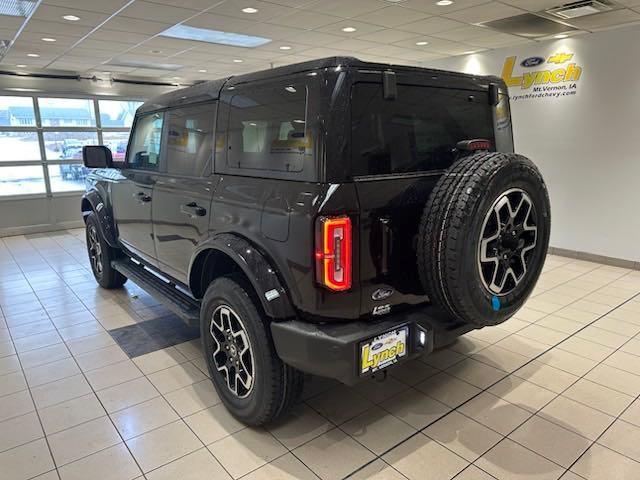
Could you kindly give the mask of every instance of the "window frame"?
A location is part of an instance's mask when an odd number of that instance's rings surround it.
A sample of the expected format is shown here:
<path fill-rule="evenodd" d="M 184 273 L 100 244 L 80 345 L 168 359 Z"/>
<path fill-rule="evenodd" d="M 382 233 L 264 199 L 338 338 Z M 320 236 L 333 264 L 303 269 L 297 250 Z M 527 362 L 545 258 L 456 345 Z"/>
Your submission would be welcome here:
<path fill-rule="evenodd" d="M 122 163 L 122 169 L 133 171 L 146 172 L 156 174 L 166 172 L 166 152 L 167 126 L 168 124 L 166 120 L 168 109 L 162 109 L 160 110 L 150 111 L 140 115 L 136 115 L 131 128 L 129 138 L 125 155 L 125 159 Z M 131 167 L 129 161 L 131 149 L 131 137 L 135 132 L 141 118 L 161 114 L 162 116 L 162 122 L 160 144 L 160 154 L 158 158 L 157 168 L 153 169 L 147 168 L 139 168 Z"/>
<path fill-rule="evenodd" d="M 319 76 L 309 76 L 308 72 L 270 80 L 258 81 L 227 87 L 221 92 L 218 110 L 217 124 L 214 148 L 214 173 L 246 177 L 282 180 L 282 181 L 315 182 L 319 181 L 321 173 L 320 163 L 321 159 L 319 142 L 324 141 L 318 133 L 318 126 L 315 120 L 319 107 L 316 103 L 320 81 Z M 289 85 L 304 86 L 306 92 L 305 109 L 305 124 L 313 139 L 313 156 L 309 167 L 305 164 L 303 170 L 296 172 L 292 172 L 261 169 L 238 168 L 228 165 L 229 137 L 231 114 L 231 103 L 233 98 L 240 94 L 250 95 L 261 91 Z M 224 151 L 219 151 L 215 148 L 220 136 L 224 138 Z"/>
<path fill-rule="evenodd" d="M 0 132 L 20 132 L 37 133 L 40 155 L 40 159 L 32 160 L 9 160 L 0 162 L 0 166 L 12 167 L 27 166 L 38 166 L 42 169 L 45 188 L 44 192 L 38 193 L 11 195 L 0 195 L 0 201 L 27 198 L 32 198 L 76 196 L 83 191 L 83 188 L 70 191 L 52 191 L 51 182 L 49 175 L 49 167 L 54 165 L 69 164 L 77 164 L 79 159 L 55 159 L 47 160 L 44 138 L 44 133 L 51 132 L 88 132 L 97 134 L 98 144 L 103 145 L 103 132 L 130 132 L 131 128 L 121 127 L 103 127 L 101 123 L 99 101 L 106 100 L 137 102 L 143 103 L 145 99 L 138 97 L 127 97 L 74 94 L 48 94 L 44 92 L 40 94 L 21 94 L 17 92 L 0 91 L 0 97 L 18 97 L 31 99 L 35 120 L 35 125 L 27 126 L 0 126 Z M 60 98 L 78 100 L 89 100 L 93 102 L 93 110 L 95 117 L 95 126 L 72 127 L 68 126 L 42 126 L 39 98 Z"/>
<path fill-rule="evenodd" d="M 214 172 L 214 166 L 216 159 L 215 141 L 217 137 L 216 132 L 218 122 L 219 100 L 215 99 L 201 102 L 196 102 L 172 107 L 162 110 L 165 115 L 163 130 L 164 139 L 163 141 L 164 151 L 161 152 L 164 162 L 162 163 L 163 169 L 157 172 L 171 176 L 194 179 L 210 177 Z M 191 108 L 202 106 L 213 106 L 212 116 L 211 147 L 211 160 L 209 167 L 203 175 L 189 175 L 169 173 L 169 163 L 170 159 L 168 155 L 167 143 L 168 141 L 168 134 L 167 130 L 170 124 L 170 116 L 172 111 Z M 136 115 L 136 122 L 138 117 Z"/>

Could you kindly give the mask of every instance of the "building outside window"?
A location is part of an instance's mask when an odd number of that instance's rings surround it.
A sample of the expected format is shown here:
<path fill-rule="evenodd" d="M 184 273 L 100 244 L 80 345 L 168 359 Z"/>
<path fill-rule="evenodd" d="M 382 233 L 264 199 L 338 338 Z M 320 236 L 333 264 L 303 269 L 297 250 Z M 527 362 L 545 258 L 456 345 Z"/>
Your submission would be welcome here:
<path fill-rule="evenodd" d="M 51 195 L 63 192 L 82 191 L 88 170 L 82 164 L 82 147 L 86 145 L 104 144 L 111 149 L 115 160 L 124 159 L 130 130 L 136 110 L 142 102 L 135 100 L 103 100 L 95 98 L 66 98 L 11 96 L 0 96 L 0 197 L 37 194 Z"/>

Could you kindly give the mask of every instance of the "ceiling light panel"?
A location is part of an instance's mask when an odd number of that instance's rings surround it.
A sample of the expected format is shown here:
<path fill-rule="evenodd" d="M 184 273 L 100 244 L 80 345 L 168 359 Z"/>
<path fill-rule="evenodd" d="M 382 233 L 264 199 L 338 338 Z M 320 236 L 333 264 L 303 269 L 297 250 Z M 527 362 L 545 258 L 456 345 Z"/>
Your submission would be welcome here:
<path fill-rule="evenodd" d="M 241 34 L 237 33 L 193 27 L 185 25 L 176 25 L 159 34 L 162 36 L 173 38 L 226 45 L 249 48 L 257 47 L 268 43 L 272 40 L 267 38 Z"/>
<path fill-rule="evenodd" d="M 30 15 L 35 8 L 37 3 L 35 1 L 27 0 L 0 0 L 0 15 L 14 16 L 19 17 L 26 17 Z"/>

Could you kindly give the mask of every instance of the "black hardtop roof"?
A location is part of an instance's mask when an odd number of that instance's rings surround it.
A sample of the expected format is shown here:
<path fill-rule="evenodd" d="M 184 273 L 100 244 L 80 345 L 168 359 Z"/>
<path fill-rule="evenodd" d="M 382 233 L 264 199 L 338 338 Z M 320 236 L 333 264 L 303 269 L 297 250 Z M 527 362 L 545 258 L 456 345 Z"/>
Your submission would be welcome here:
<path fill-rule="evenodd" d="M 388 70 L 408 72 L 424 75 L 445 75 L 450 77 L 474 79 L 476 82 L 481 79 L 487 84 L 491 82 L 502 84 L 503 80 L 498 77 L 473 75 L 445 70 L 403 65 L 368 62 L 360 60 L 354 57 L 342 57 L 336 56 L 288 65 L 260 71 L 204 82 L 185 88 L 166 93 L 148 100 L 138 110 L 138 114 L 176 106 L 218 99 L 223 87 L 242 84 L 254 81 L 281 77 L 307 71 L 336 67 L 353 68 L 369 70 Z"/>

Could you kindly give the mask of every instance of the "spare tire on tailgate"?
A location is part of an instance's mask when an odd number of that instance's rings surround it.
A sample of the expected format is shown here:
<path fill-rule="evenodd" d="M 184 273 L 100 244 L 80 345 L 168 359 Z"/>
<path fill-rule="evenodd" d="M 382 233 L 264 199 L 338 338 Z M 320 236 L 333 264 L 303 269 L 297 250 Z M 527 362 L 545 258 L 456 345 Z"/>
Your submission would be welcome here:
<path fill-rule="evenodd" d="M 478 326 L 494 325 L 505 321 L 521 307 L 535 286 L 543 266 L 548 247 L 550 228 L 550 207 L 547 189 L 542 177 L 535 165 L 527 158 L 517 154 L 493 152 L 480 152 L 458 159 L 439 180 L 426 205 L 420 225 L 418 247 L 418 268 L 423 285 L 432 302 L 456 319 Z"/>

